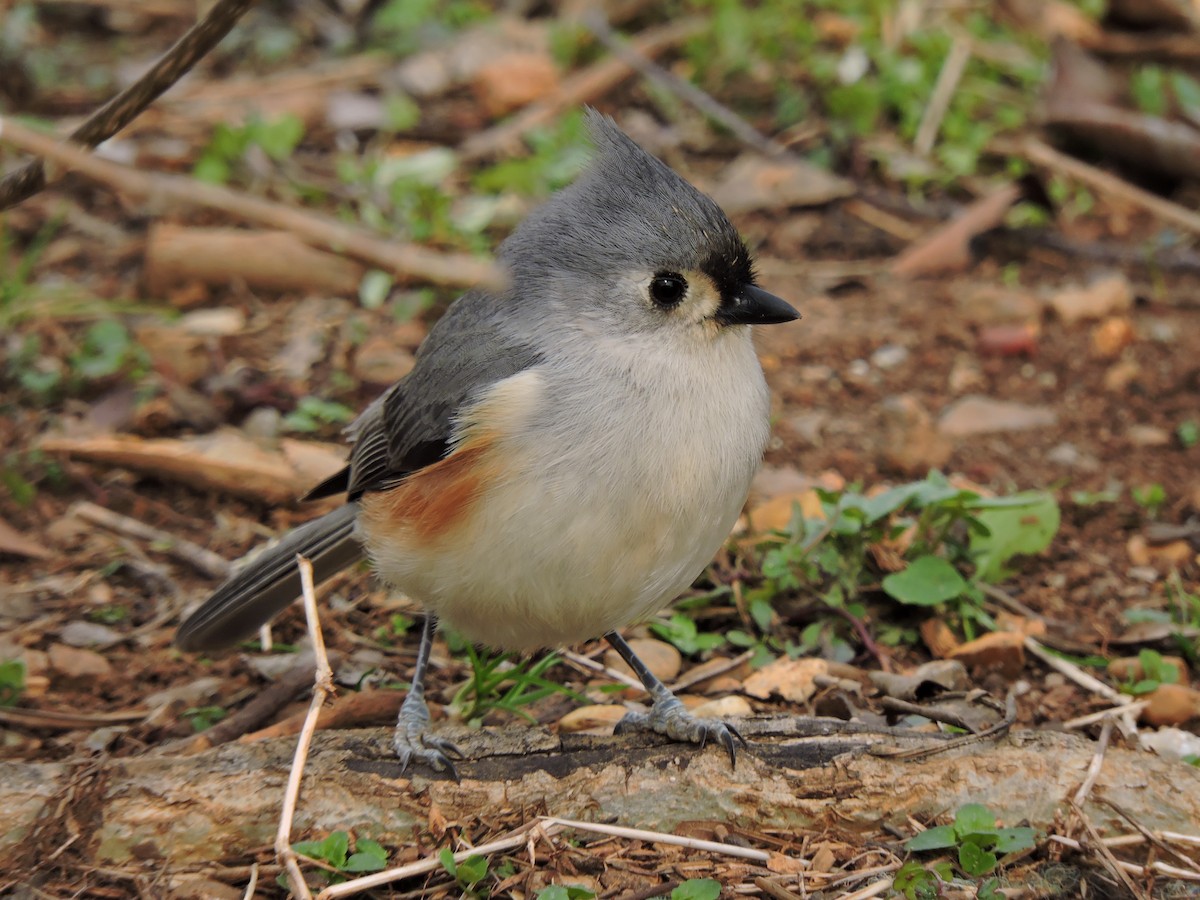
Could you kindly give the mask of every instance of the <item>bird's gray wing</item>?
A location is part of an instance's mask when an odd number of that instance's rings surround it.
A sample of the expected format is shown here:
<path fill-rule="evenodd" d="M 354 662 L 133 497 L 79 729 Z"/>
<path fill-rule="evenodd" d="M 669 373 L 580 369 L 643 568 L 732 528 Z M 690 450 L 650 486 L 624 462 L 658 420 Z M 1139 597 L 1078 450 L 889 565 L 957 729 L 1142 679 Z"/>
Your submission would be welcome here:
<path fill-rule="evenodd" d="M 503 307 L 494 295 L 471 291 L 454 303 L 429 333 L 418 351 L 413 371 L 373 402 L 346 431 L 354 446 L 346 469 L 314 488 L 307 496 L 307 500 L 345 492 L 352 501 L 367 491 L 383 489 L 446 455 L 454 428 L 454 415 L 483 388 L 539 363 L 540 356 L 530 343 L 515 337 L 505 325 Z"/>

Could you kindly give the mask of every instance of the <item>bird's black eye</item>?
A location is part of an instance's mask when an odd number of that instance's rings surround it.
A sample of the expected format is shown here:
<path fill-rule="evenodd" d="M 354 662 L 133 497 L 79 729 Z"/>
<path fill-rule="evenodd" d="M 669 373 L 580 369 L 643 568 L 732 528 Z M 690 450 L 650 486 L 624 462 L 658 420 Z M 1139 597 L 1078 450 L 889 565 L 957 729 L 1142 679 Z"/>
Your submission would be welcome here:
<path fill-rule="evenodd" d="M 661 308 L 668 309 L 675 307 L 682 301 L 686 294 L 688 286 L 687 281 L 677 273 L 662 272 L 655 275 L 649 284 L 649 294 L 654 303 Z"/>

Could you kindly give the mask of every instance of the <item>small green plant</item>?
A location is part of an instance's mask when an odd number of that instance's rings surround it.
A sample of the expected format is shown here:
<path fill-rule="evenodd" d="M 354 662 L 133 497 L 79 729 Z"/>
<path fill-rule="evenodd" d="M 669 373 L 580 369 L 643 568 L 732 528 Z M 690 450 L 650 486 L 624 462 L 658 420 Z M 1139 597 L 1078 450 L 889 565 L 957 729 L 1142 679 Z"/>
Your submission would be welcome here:
<path fill-rule="evenodd" d="M 375 631 L 375 638 L 381 643 L 390 644 L 401 641 L 408 635 L 415 622 L 414 618 L 398 613 L 393 613 L 387 625 L 378 627 Z"/>
<path fill-rule="evenodd" d="M 909 900 L 936 900 L 940 895 L 941 883 L 950 881 L 954 876 L 953 865 L 947 861 L 938 862 L 927 868 L 915 860 L 910 860 L 902 865 L 893 878 L 893 889 Z"/>
<path fill-rule="evenodd" d="M 1029 491 L 1009 497 L 989 498 L 953 486 L 939 472 L 869 498 L 852 489 L 838 492 L 819 492 L 823 517 L 803 518 L 798 509 L 782 538 L 767 541 L 762 561 L 763 587 L 747 593 L 748 601 L 771 600 L 785 591 L 814 591 L 825 605 L 859 620 L 866 615 L 860 594 L 878 588 L 900 603 L 917 606 L 939 606 L 951 609 L 967 637 L 973 637 L 978 627 L 994 627 L 982 606 L 982 583 L 998 582 L 1009 574 L 1007 566 L 1015 556 L 1040 552 L 1049 544 L 1060 524 L 1060 511 L 1052 495 Z M 904 547 L 890 565 L 897 570 L 877 581 L 873 561 L 888 547 Z"/>
<path fill-rule="evenodd" d="M 719 897 L 721 890 L 721 884 L 714 879 L 690 879 L 683 882 L 673 889 L 670 896 L 672 900 L 715 900 Z"/>
<path fill-rule="evenodd" d="M 183 711 L 183 716 L 187 718 L 195 731 L 200 732 L 206 730 L 227 716 L 227 711 L 222 707 L 213 705 L 198 707 L 191 707 Z"/>
<path fill-rule="evenodd" d="M 966 804 L 957 811 L 953 824 L 933 827 L 905 841 L 905 848 L 913 852 L 949 849 L 957 849 L 957 865 L 966 876 L 977 878 L 989 874 L 997 867 L 999 855 L 1031 849 L 1035 846 L 1036 830 L 1028 827 L 998 828 L 991 810 L 980 804 Z"/>
<path fill-rule="evenodd" d="M 128 620 L 129 616 L 128 608 L 120 604 L 109 604 L 88 612 L 87 617 L 90 621 L 106 625 L 115 625 Z"/>
<path fill-rule="evenodd" d="M 309 433 L 319 431 L 330 425 L 349 423 L 355 416 L 354 410 L 344 404 L 312 396 L 300 398 L 295 409 L 284 417 L 283 424 L 288 431 Z"/>
<path fill-rule="evenodd" d="M 683 612 L 675 611 L 667 621 L 657 620 L 650 623 L 650 629 L 661 638 L 671 643 L 684 654 L 691 655 L 718 648 L 727 641 L 724 635 L 713 633 L 700 633 L 695 621 Z"/>
<path fill-rule="evenodd" d="M 240 127 L 218 122 L 208 145 L 193 169 L 194 178 L 211 183 L 222 184 L 230 180 L 238 163 L 251 147 L 258 147 L 273 161 L 280 164 L 290 157 L 304 135 L 304 122 L 294 114 L 284 114 L 270 121 L 253 115 Z"/>
<path fill-rule="evenodd" d="M 9 660 L 0 663 L 0 707 L 10 707 L 16 704 L 25 688 L 25 675 L 26 671 L 24 662 L 20 660 Z"/>
<path fill-rule="evenodd" d="M 1167 499 L 1165 490 L 1160 483 L 1153 483 L 1131 488 L 1131 495 L 1136 504 L 1144 508 L 1151 518 L 1156 518 L 1161 508 L 1165 504 Z"/>
<path fill-rule="evenodd" d="M 340 883 L 346 880 L 346 876 L 382 871 L 387 865 L 387 851 L 377 842 L 367 839 L 356 839 L 354 853 L 350 853 L 350 835 L 344 831 L 335 831 L 322 840 L 303 841 L 292 844 L 292 849 L 298 854 L 323 863 L 337 871 L 323 873 L 330 884 Z M 287 889 L 286 876 L 280 875 L 280 884 Z"/>
<path fill-rule="evenodd" d="M 476 727 L 491 710 L 499 710 L 518 715 L 533 722 L 532 716 L 523 708 L 554 693 L 560 693 L 580 702 L 587 702 L 578 693 L 545 677 L 544 673 L 558 662 L 558 655 L 549 653 L 537 660 L 525 659 L 514 653 L 493 653 L 479 648 L 449 631 L 445 631 L 452 652 L 466 652 L 471 668 L 471 675 L 455 694 L 450 705 L 456 715 Z"/>
<path fill-rule="evenodd" d="M 1161 654 L 1151 648 L 1144 648 L 1139 653 L 1140 678 L 1131 678 L 1118 686 L 1120 692 L 1136 696 L 1149 693 L 1157 689 L 1161 684 L 1172 684 L 1178 682 L 1179 674 L 1175 666 L 1165 660 Z"/>
<path fill-rule="evenodd" d="M 1135 103 L 1141 111 L 1154 116 L 1161 116 L 1166 112 L 1168 103 L 1167 82 L 1165 71 L 1160 65 L 1148 64 L 1136 68 L 1130 78 L 1130 93 Z"/>
<path fill-rule="evenodd" d="M 477 885 L 487 877 L 489 866 L 488 861 L 485 857 L 478 855 L 472 855 L 459 862 L 455 861 L 453 851 L 448 848 L 443 848 L 439 854 L 439 859 L 445 871 L 455 879 L 467 897 L 482 897 L 486 894 L 478 890 Z"/>
<path fill-rule="evenodd" d="M 1180 422 L 1176 429 L 1176 435 L 1181 445 L 1186 449 L 1190 449 L 1200 442 L 1200 422 L 1194 419 L 1189 419 Z"/>
<path fill-rule="evenodd" d="M 584 887 L 576 885 L 550 885 L 537 891 L 535 897 L 539 900 L 591 900 L 596 896 L 594 892 Z"/>
<path fill-rule="evenodd" d="M 513 193 L 534 197 L 543 197 L 572 181 L 584 167 L 591 154 L 582 112 L 576 111 L 563 117 L 552 126 L 531 130 L 526 138 L 532 152 L 527 156 L 508 158 L 478 173 L 473 180 L 476 189 L 492 194 Z"/>

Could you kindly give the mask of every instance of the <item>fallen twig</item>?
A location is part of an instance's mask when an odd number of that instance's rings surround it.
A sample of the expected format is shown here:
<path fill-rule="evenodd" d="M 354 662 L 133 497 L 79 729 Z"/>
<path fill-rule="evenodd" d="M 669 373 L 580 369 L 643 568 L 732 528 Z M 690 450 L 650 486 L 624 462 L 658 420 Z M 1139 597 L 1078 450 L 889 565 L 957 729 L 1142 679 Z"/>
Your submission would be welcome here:
<path fill-rule="evenodd" d="M 1151 872 L 1193 882 L 1200 882 L 1200 876 L 1188 870 L 1166 864 L 1156 860 L 1146 865 L 1140 865 L 1122 860 L 1115 860 L 1117 868 L 1127 873 L 1140 876 L 1144 876 Z M 1086 852 L 1087 848 L 1081 842 L 1071 838 L 1055 834 L 1050 834 L 1048 840 L 1081 852 Z M 1090 842 L 1088 846 L 1103 846 L 1108 847 L 1112 845 L 1112 839 L 1101 839 L 1095 843 Z M 1136 835 L 1139 841 L 1143 839 L 1140 835 Z"/>
<path fill-rule="evenodd" d="M 1081 808 L 1086 799 L 1091 792 L 1099 776 L 1103 763 L 1104 756 L 1110 742 L 1114 719 L 1110 716 L 1104 719 L 1101 733 L 1097 742 L 1097 748 L 1088 768 L 1085 778 L 1073 797 L 1071 802 L 1076 808 Z"/>
<path fill-rule="evenodd" d="M 1148 900 L 1148 895 L 1135 884 L 1130 877 L 1129 873 L 1106 845 L 1080 805 L 1073 800 L 1067 800 L 1074 813 L 1089 836 L 1087 847 L 1093 848 L 1104 866 L 1125 888 L 1129 894 L 1138 900 Z"/>
<path fill-rule="evenodd" d="M 735 112 L 693 84 L 675 75 L 652 61 L 632 45 L 621 40 L 618 35 L 609 25 L 602 11 L 593 7 L 585 13 L 581 20 L 585 27 L 614 55 L 649 80 L 671 92 L 732 133 L 744 143 L 769 156 L 791 155 L 787 148 L 761 133 Z"/>
<path fill-rule="evenodd" d="M 187 563 L 201 573 L 216 578 L 226 578 L 231 570 L 231 564 L 221 556 L 199 545 L 127 516 L 116 513 L 88 501 L 81 501 L 72 506 L 72 511 L 84 520 L 111 530 L 153 543 L 169 555 Z"/>
<path fill-rule="evenodd" d="M 1200 215 L 1177 204 L 1135 186 L 1113 175 L 1056 150 L 1038 139 L 1030 137 L 1018 142 L 1015 146 L 1006 144 L 996 146 L 997 150 L 1008 149 L 1037 165 L 1051 169 L 1069 178 L 1079 181 L 1100 192 L 1140 207 L 1168 223 L 1193 233 L 1200 233 Z"/>
<path fill-rule="evenodd" d="M 499 125 L 471 136 L 460 147 L 459 158 L 470 161 L 487 157 L 512 146 L 527 132 L 550 121 L 565 109 L 597 100 L 630 75 L 634 71 L 625 59 L 609 57 L 565 78 L 558 89 L 548 98 L 533 104 Z M 643 58 L 651 58 L 681 43 L 700 31 L 704 26 L 704 21 L 698 18 L 687 18 L 645 31 L 630 42 L 630 49 Z"/>
<path fill-rule="evenodd" d="M 923 114 L 914 142 L 914 149 L 920 156 L 928 156 L 932 149 L 946 112 L 972 54 L 971 40 L 959 34 L 954 40 L 943 64 L 931 96 Z"/>
<path fill-rule="evenodd" d="M 295 233 L 311 244 L 339 252 L 399 276 L 440 284 L 500 288 L 508 282 L 500 267 L 465 254 L 441 254 L 418 245 L 397 242 L 323 216 L 183 176 L 143 172 L 98 158 L 80 147 L 58 141 L 30 129 L 9 116 L 0 116 L 0 140 L 73 170 L 93 180 L 158 202 L 167 201 L 219 210 L 237 218 Z"/>
<path fill-rule="evenodd" d="M 86 147 L 94 147 L 123 128 L 178 80 L 223 39 L 252 4 L 254 0 L 218 0 L 205 17 L 185 33 L 144 75 L 97 110 L 71 134 L 71 140 Z M 37 193 L 45 187 L 47 179 L 43 160 L 35 160 L 0 181 L 0 210 L 5 209 Z"/>
<path fill-rule="evenodd" d="M 1130 813 L 1114 801 L 1101 797 L 1100 801 L 1112 809 L 1132 826 L 1151 844 L 1178 861 L 1200 877 L 1200 865 L 1186 855 L 1172 847 L 1168 842 L 1147 828 Z"/>
<path fill-rule="evenodd" d="M 313 583 L 313 570 L 310 562 L 298 554 L 297 561 L 300 573 L 306 620 L 315 658 L 315 673 L 313 695 L 308 715 L 298 741 L 285 792 L 275 843 L 276 857 L 288 873 L 291 890 L 298 896 L 308 899 L 312 896 L 303 878 L 296 853 L 291 847 L 289 838 L 296 809 L 304 767 L 321 708 L 326 700 L 334 691 L 331 669 L 326 652 L 320 624 Z"/>

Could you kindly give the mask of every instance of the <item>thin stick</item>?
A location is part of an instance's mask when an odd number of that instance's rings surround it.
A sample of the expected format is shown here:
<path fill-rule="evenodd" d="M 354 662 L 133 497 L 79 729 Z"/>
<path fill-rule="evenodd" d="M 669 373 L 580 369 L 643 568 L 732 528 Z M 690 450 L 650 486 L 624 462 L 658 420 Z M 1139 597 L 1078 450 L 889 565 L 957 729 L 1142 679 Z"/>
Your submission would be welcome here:
<path fill-rule="evenodd" d="M 0 116 L 0 141 L 36 154 L 96 181 L 158 203 L 166 201 L 218 210 L 245 221 L 290 231 L 311 244 L 345 254 L 373 266 L 401 276 L 439 284 L 498 288 L 508 283 L 500 267 L 465 254 L 441 254 L 415 244 L 397 242 L 323 216 L 183 176 L 148 173 L 100 159 L 89 152 L 38 133 L 10 117 Z"/>
<path fill-rule="evenodd" d="M 747 650 L 737 656 L 726 658 L 722 664 L 701 672 L 697 666 L 693 668 L 672 683 L 668 687 L 673 693 L 682 691 L 694 685 L 714 678 L 736 668 L 749 661 L 754 655 L 754 650 Z"/>
<path fill-rule="evenodd" d="M 312 702 L 298 741 L 286 788 L 275 844 L 276 857 L 288 874 L 291 889 L 298 896 L 311 900 L 311 894 L 301 872 L 297 855 L 290 845 L 290 838 L 304 767 L 321 709 L 327 697 L 333 693 L 332 671 L 326 653 L 316 602 L 311 562 L 298 554 L 297 559 L 300 575 L 307 626 L 315 657 L 315 676 Z"/>
<path fill-rule="evenodd" d="M 325 888 L 317 896 L 317 900 L 330 900 L 411 877 L 443 869 L 440 857 L 430 857 L 404 866 L 365 876 Z M 527 832 L 544 823 L 535 821 L 522 826 L 506 837 L 455 853 L 453 858 L 457 864 L 472 856 L 486 856 L 511 850 L 524 846 L 527 842 Z M 550 826 L 545 829 L 545 836 L 550 837 L 564 830 L 559 827 Z"/>
<path fill-rule="evenodd" d="M 873 883 L 855 892 L 842 894 L 838 900 L 867 900 L 880 895 L 891 889 L 894 883 L 894 879 L 889 877 Z"/>
<path fill-rule="evenodd" d="M 1115 802 L 1106 798 L 1101 798 L 1101 802 L 1108 806 L 1116 812 L 1138 831 L 1150 843 L 1169 856 L 1174 858 L 1188 868 L 1200 876 L 1200 866 L 1185 854 L 1177 850 L 1143 825 L 1129 812 Z"/>
<path fill-rule="evenodd" d="M 1200 877 L 1189 870 L 1176 867 L 1157 861 L 1144 865 L 1140 865 L 1116 859 L 1117 866 L 1126 872 L 1136 875 L 1146 876 L 1148 870 L 1172 877 L 1195 882 L 1200 882 Z M 1081 852 L 1086 852 L 1086 848 L 1078 841 L 1068 837 L 1054 834 L 1048 836 L 1049 841 L 1061 844 Z M 1109 842 L 1102 840 L 1098 843 L 1107 846 Z"/>
<path fill-rule="evenodd" d="M 529 106 L 499 125 L 471 136 L 460 147 L 460 160 L 471 161 L 487 157 L 513 145 L 530 130 L 548 123 L 565 109 L 597 100 L 630 75 L 633 70 L 625 59 L 607 58 L 564 79 L 552 96 Z M 651 58 L 683 42 L 704 28 L 706 23 L 700 18 L 687 18 L 645 31 L 631 42 L 630 48 L 642 57 Z"/>
<path fill-rule="evenodd" d="M 1110 174 L 1057 151 L 1036 138 L 1027 138 L 1015 145 L 1015 153 L 1024 157 L 1033 163 L 1057 171 L 1065 176 L 1081 182 L 1096 190 L 1140 207 L 1168 223 L 1194 233 L 1200 233 L 1200 215 L 1179 205 L 1146 191 Z M 1007 144 L 997 144 L 995 149 L 1012 148 Z"/>
<path fill-rule="evenodd" d="M 1128 697 L 1083 671 L 1080 667 L 1048 652 L 1045 647 L 1033 638 L 1027 636 L 1024 640 L 1024 648 L 1052 668 L 1058 671 L 1084 689 L 1101 696 L 1120 705 L 1126 705 Z"/>
<path fill-rule="evenodd" d="M 573 651 L 563 649 L 558 651 L 559 655 L 567 662 L 579 668 L 605 676 L 633 688 L 644 691 L 644 686 L 634 677 L 612 668 Z"/>
<path fill-rule="evenodd" d="M 169 555 L 187 563 L 203 574 L 218 578 L 228 577 L 232 565 L 221 556 L 199 545 L 156 528 L 133 518 L 116 513 L 88 501 L 81 501 L 73 505 L 71 511 L 84 520 L 118 532 L 150 542 L 159 546 Z"/>
<path fill-rule="evenodd" d="M 1063 722 L 1063 728 L 1069 730 L 1085 727 L 1094 723 L 1117 716 L 1138 715 L 1148 705 L 1150 701 L 1141 700 L 1114 707 Z"/>
<path fill-rule="evenodd" d="M 664 88 L 695 108 L 708 118 L 726 128 L 745 144 L 767 155 L 776 157 L 790 155 L 790 151 L 781 144 L 761 133 L 735 112 L 690 82 L 686 81 L 660 66 L 620 38 L 610 26 L 601 10 L 594 8 L 584 13 L 580 21 L 612 54 L 650 81 Z"/>
<path fill-rule="evenodd" d="M 1100 858 L 1105 868 L 1109 870 L 1131 895 L 1139 900 L 1148 900 L 1146 893 L 1137 887 L 1109 848 L 1104 844 L 1102 839 L 1081 807 L 1072 800 L 1068 800 L 1069 804 L 1089 836 L 1088 846 L 1094 847 L 1096 853 Z"/>
<path fill-rule="evenodd" d="M 1113 717 L 1108 717 L 1104 721 L 1097 745 L 1083 782 L 1072 799 L 1072 803 L 1080 808 L 1092 790 L 1099 776 L 1106 751 L 1110 741 L 1114 721 Z"/>
<path fill-rule="evenodd" d="M 551 816 L 543 818 L 545 822 L 558 824 L 567 828 L 635 840 L 663 843 L 762 862 L 770 861 L 772 854 L 766 851 L 660 832 L 587 822 Z M 804 866 L 811 864 L 805 860 L 792 858 Z"/>
<path fill-rule="evenodd" d="M 87 147 L 94 147 L 126 126 L 149 105 L 176 82 L 223 39 L 252 4 L 254 0 L 218 0 L 205 17 L 186 32 L 144 75 L 97 110 L 70 135 L 73 141 Z M 37 193 L 46 186 L 47 178 L 42 160 L 35 160 L 0 181 L 0 210 L 6 209 Z"/>
<path fill-rule="evenodd" d="M 259 870 L 257 862 L 252 864 L 250 876 L 243 896 L 243 900 L 253 900 L 258 881 L 259 874 Z"/>
<path fill-rule="evenodd" d="M 914 149 L 922 157 L 928 156 L 932 149 L 946 112 L 972 54 L 972 46 L 970 40 L 961 35 L 956 35 L 944 62 L 919 126 L 914 142 Z"/>

